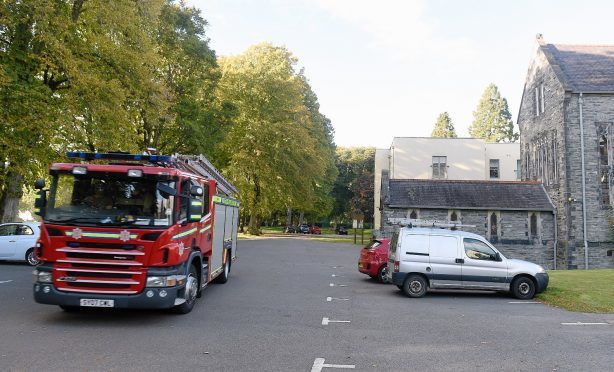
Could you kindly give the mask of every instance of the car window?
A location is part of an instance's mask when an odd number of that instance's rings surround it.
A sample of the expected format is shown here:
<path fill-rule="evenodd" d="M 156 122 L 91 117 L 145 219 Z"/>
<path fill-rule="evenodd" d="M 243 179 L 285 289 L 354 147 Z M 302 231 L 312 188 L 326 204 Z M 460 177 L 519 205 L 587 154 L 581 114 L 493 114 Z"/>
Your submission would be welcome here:
<path fill-rule="evenodd" d="M 12 225 L 6 225 L 0 226 L 0 236 L 4 236 L 15 235 L 16 225 L 10 224 Z"/>
<path fill-rule="evenodd" d="M 34 235 L 33 229 L 26 225 L 18 225 L 16 231 L 16 235 Z"/>
<path fill-rule="evenodd" d="M 496 255 L 495 251 L 482 241 L 476 239 L 466 238 L 463 240 L 464 248 L 465 252 L 468 258 L 479 260 L 487 260 L 496 261 Z"/>
<path fill-rule="evenodd" d="M 381 242 L 379 241 L 373 241 L 365 248 L 369 249 L 373 249 L 376 248 L 381 245 Z"/>

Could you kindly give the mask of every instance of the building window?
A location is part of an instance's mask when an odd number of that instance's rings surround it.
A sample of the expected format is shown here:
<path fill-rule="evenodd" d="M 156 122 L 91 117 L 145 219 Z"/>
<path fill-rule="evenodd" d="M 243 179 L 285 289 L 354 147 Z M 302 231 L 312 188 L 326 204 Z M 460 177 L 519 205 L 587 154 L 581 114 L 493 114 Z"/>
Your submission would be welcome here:
<path fill-rule="evenodd" d="M 449 222 L 455 222 L 460 223 L 461 221 L 461 212 L 458 210 L 449 210 L 448 213 L 448 218 Z"/>
<path fill-rule="evenodd" d="M 607 134 L 601 134 L 599 142 L 600 168 L 600 178 L 601 200 L 604 207 L 610 207 L 609 172 L 608 143 Z"/>
<path fill-rule="evenodd" d="M 538 223 L 538 217 L 539 219 L 538 213 L 532 212 L 534 213 L 530 213 L 529 222 L 529 227 L 530 237 L 533 239 L 538 237 L 539 236 Z"/>
<path fill-rule="evenodd" d="M 489 238 L 491 242 L 495 243 L 498 241 L 499 231 L 499 217 L 497 212 L 489 212 L 488 217 L 488 226 Z"/>
<path fill-rule="evenodd" d="M 409 213 L 409 218 L 412 219 L 418 219 L 419 217 L 418 211 L 416 210 L 411 210 Z"/>
<path fill-rule="evenodd" d="M 538 85 L 540 86 L 535 87 L 534 93 L 535 97 L 535 116 L 539 116 L 541 114 L 545 112 L 545 89 L 543 84 Z"/>
<path fill-rule="evenodd" d="M 490 179 L 497 179 L 500 177 L 499 166 L 499 159 L 490 159 L 489 164 Z"/>
<path fill-rule="evenodd" d="M 516 163 L 516 171 L 515 169 L 516 174 L 516 178 L 517 180 L 521 180 L 522 178 L 522 166 L 521 161 L 519 158 Z"/>
<path fill-rule="evenodd" d="M 435 179 L 447 179 L 447 157 L 445 156 L 432 156 L 432 178 Z"/>

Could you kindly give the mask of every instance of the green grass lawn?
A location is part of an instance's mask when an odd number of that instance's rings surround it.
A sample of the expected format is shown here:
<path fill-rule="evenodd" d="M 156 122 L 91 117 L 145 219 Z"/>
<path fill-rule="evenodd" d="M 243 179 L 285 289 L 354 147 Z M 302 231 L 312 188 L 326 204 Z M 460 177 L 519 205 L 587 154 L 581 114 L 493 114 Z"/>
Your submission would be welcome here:
<path fill-rule="evenodd" d="M 614 313 L 614 269 L 596 269 L 594 270 L 564 270 L 548 271 L 550 279 L 549 285 L 546 291 L 536 296 L 540 300 L 550 305 L 567 309 L 572 311 L 583 312 L 606 313 Z"/>

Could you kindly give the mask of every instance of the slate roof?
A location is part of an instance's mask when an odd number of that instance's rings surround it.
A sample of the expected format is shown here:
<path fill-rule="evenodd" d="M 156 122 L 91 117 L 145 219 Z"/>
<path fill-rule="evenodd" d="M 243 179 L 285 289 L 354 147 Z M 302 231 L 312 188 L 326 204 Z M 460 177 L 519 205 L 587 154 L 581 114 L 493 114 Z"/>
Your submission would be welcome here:
<path fill-rule="evenodd" d="M 557 76 L 566 89 L 576 92 L 598 93 L 603 92 L 614 92 L 614 45 L 577 45 L 547 44 L 543 43 L 540 47 L 553 67 Z"/>
<path fill-rule="evenodd" d="M 554 208 L 542 184 L 538 182 L 488 181 L 458 181 L 444 180 L 390 179 L 388 194 L 386 202 L 390 208 L 452 209 L 503 210 L 552 211 Z"/>

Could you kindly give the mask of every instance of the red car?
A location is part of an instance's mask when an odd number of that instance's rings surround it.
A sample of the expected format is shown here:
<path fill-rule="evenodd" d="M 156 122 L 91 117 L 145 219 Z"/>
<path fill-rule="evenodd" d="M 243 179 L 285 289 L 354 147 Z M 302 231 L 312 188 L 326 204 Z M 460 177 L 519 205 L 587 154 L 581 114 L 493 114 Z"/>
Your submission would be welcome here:
<path fill-rule="evenodd" d="M 320 227 L 316 226 L 311 226 L 309 229 L 309 233 L 312 234 L 316 234 L 320 235 L 321 234 L 321 230 Z"/>
<path fill-rule="evenodd" d="M 389 237 L 384 239 L 374 240 L 367 246 L 362 249 L 360 253 L 360 257 L 358 263 L 358 269 L 360 272 L 368 275 L 382 283 L 386 282 L 385 275 L 386 277 L 387 266 L 388 250 L 390 242 Z"/>

